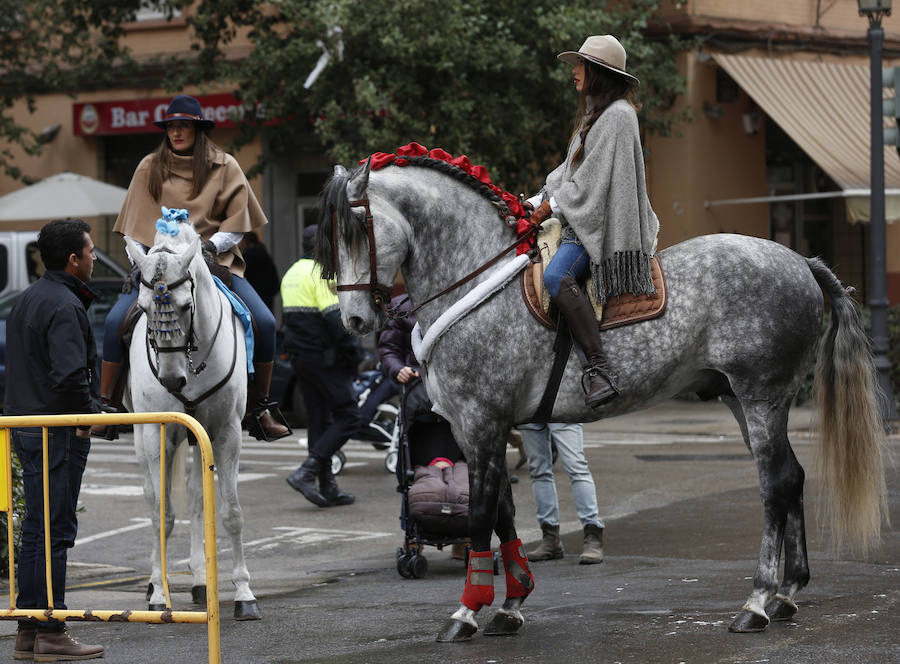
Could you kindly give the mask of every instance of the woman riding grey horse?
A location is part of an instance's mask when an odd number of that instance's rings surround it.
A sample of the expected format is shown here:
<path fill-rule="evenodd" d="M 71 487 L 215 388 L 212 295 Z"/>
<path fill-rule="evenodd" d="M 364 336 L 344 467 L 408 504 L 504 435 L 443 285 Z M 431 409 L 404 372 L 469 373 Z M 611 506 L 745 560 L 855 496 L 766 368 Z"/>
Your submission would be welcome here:
<path fill-rule="evenodd" d="M 579 50 L 562 52 L 557 58 L 573 66 L 574 85 L 579 94 L 576 127 L 569 144 L 565 160 L 547 176 L 543 189 L 525 203 L 534 210 L 530 219 L 536 226 L 552 214 L 560 220 L 563 229 L 562 244 L 545 270 L 544 283 L 586 356 L 586 404 L 593 407 L 616 397 L 618 390 L 608 370 L 593 307 L 580 285 L 593 276 L 594 295 L 599 302 L 627 293 L 646 294 L 655 292 L 650 273 L 650 259 L 655 251 L 659 222 L 648 200 L 640 136 L 631 87 L 639 80 L 625 70 L 626 52 L 617 39 L 610 35 L 588 37 Z"/>

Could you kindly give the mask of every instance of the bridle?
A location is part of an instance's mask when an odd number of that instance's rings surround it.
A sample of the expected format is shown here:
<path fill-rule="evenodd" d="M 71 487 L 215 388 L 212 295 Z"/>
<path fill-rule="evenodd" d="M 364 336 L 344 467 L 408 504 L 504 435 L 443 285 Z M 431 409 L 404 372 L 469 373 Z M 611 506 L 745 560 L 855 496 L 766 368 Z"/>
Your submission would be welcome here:
<path fill-rule="evenodd" d="M 190 284 L 191 296 L 190 324 L 183 345 L 173 346 L 159 346 L 154 335 L 160 333 L 159 329 L 151 329 L 151 320 L 148 314 L 147 339 L 147 357 L 150 368 L 155 377 L 159 380 L 158 366 L 160 353 L 184 353 L 190 370 L 197 377 L 207 366 L 206 360 L 212 350 L 212 344 L 218 336 L 224 315 L 224 307 L 220 299 L 219 304 L 219 313 L 215 331 L 211 337 L 210 347 L 203 359 L 196 367 L 192 353 L 198 350 L 194 328 L 195 312 L 195 282 L 189 271 L 182 275 L 170 283 L 156 277 L 152 283 L 145 280 L 142 275 L 140 280 L 141 284 L 153 292 L 153 299 L 158 308 L 163 308 L 163 313 L 172 313 L 171 290 L 187 282 Z M 195 399 L 189 399 L 179 392 L 170 391 L 189 411 L 193 411 L 197 404 L 209 397 L 229 381 L 236 365 L 238 336 L 236 326 L 236 317 L 232 315 L 234 344 L 231 366 L 223 379 Z M 151 347 L 155 354 L 155 365 L 150 353 Z M 181 330 L 167 330 L 162 331 L 168 333 Z"/>
<path fill-rule="evenodd" d="M 430 297 L 411 310 L 400 312 L 400 306 L 408 300 L 408 296 L 394 307 L 388 306 L 390 302 L 391 288 L 377 281 L 377 253 L 374 236 L 374 223 L 369 198 L 349 201 L 350 207 L 365 207 L 365 221 L 369 252 L 370 279 L 368 283 L 335 286 L 338 291 L 352 291 L 357 290 L 368 291 L 376 304 L 388 318 L 396 319 L 405 318 L 432 301 L 454 290 L 482 273 L 523 242 L 528 240 L 538 232 L 538 227 L 533 226 L 517 237 L 516 241 L 476 269 L 438 293 Z M 335 273 L 337 277 L 339 251 L 336 212 L 332 211 L 332 241 Z"/>
<path fill-rule="evenodd" d="M 389 304 L 391 296 L 391 288 L 377 281 L 377 259 L 374 232 L 373 216 L 371 212 L 369 198 L 349 202 L 350 208 L 363 206 L 365 210 L 365 221 L 369 251 L 370 282 L 365 284 L 336 285 L 337 291 L 351 291 L 360 290 L 370 292 L 375 302 L 385 313 L 389 316 Z M 332 218 L 332 242 L 335 266 L 335 275 L 337 275 L 337 266 L 339 251 L 336 216 L 333 211 Z"/>

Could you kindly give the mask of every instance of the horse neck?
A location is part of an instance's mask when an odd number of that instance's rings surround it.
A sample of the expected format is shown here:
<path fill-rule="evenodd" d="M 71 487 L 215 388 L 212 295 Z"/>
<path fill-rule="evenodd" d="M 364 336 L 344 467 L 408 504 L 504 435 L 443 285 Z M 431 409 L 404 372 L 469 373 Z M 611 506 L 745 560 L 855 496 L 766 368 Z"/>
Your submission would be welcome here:
<path fill-rule="evenodd" d="M 195 310 L 194 329 L 196 337 L 200 341 L 212 340 L 213 336 L 222 331 L 218 325 L 220 307 L 224 306 L 223 297 L 208 270 L 193 261 L 191 268 L 194 274 L 195 286 Z"/>
<path fill-rule="evenodd" d="M 486 197 L 446 175 L 423 168 L 403 167 L 398 169 L 406 179 L 398 197 L 399 205 L 412 229 L 412 246 L 402 269 L 408 292 L 414 305 L 421 303 L 478 269 L 512 243 L 515 236 Z M 416 315 L 424 325 L 430 324 L 445 310 L 476 286 L 482 278 L 476 278 L 422 308 Z"/>

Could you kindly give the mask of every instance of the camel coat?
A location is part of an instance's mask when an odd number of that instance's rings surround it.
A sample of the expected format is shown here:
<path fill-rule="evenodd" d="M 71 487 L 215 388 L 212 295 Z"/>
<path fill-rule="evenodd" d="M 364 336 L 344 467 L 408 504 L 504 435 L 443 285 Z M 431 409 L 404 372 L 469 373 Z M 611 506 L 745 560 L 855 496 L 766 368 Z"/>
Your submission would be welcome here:
<path fill-rule="evenodd" d="M 234 157 L 214 147 L 209 147 L 208 158 L 211 166 L 206 184 L 196 198 L 189 200 L 192 184 L 191 156 L 182 156 L 169 152 L 170 164 L 168 177 L 164 179 L 160 199 L 155 201 L 149 194 L 149 178 L 152 155 L 148 155 L 139 163 L 129 186 L 125 202 L 114 226 L 113 230 L 149 247 L 153 245 L 156 232 L 155 224 L 161 215 L 161 206 L 188 209 L 190 221 L 205 241 L 218 231 L 240 233 L 249 232 L 267 223 L 266 217 L 243 172 Z M 243 276 L 245 264 L 238 247 L 234 246 L 230 250 L 217 255 L 217 262 L 226 267 L 237 276 Z"/>

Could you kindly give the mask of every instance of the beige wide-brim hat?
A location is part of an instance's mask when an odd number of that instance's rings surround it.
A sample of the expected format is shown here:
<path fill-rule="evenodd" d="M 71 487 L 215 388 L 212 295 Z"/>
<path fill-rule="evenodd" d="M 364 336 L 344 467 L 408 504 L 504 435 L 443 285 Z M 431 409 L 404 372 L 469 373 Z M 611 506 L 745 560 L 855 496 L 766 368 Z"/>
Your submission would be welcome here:
<path fill-rule="evenodd" d="M 623 77 L 632 84 L 639 84 L 639 80 L 634 76 L 626 71 L 626 51 L 619 41 L 612 35 L 598 35 L 588 37 L 577 52 L 573 51 L 567 51 L 559 54 L 557 58 L 571 65 L 576 65 L 580 59 L 588 60 L 613 72 Z"/>

